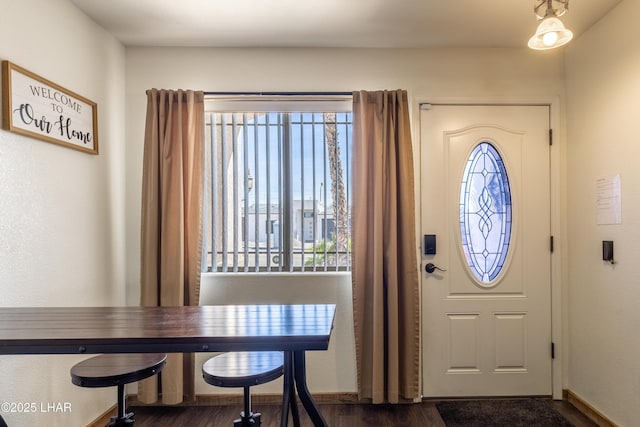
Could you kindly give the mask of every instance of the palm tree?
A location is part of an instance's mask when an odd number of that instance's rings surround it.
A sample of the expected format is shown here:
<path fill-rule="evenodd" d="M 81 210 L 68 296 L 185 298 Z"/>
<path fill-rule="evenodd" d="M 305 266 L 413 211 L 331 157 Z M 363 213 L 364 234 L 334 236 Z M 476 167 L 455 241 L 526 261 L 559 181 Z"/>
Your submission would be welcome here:
<path fill-rule="evenodd" d="M 337 255 L 338 265 L 345 265 L 347 255 L 349 238 L 348 229 L 347 202 L 343 176 L 342 163 L 340 153 L 340 147 L 337 140 L 336 113 L 325 113 L 324 116 L 325 139 L 329 158 L 330 176 L 332 182 L 331 189 L 334 215 L 336 228 L 335 229 L 335 248 Z"/>

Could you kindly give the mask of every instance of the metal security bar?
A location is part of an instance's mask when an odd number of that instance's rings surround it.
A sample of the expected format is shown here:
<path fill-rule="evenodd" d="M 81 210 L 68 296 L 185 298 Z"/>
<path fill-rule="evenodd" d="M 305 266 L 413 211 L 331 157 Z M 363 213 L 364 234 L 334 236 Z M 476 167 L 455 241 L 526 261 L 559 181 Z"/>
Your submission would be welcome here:
<path fill-rule="evenodd" d="M 350 176 L 352 119 L 351 112 L 245 112 L 225 113 L 211 112 L 206 117 L 208 187 L 205 226 L 206 233 L 205 256 L 206 271 L 237 272 L 349 271 L 351 263 L 351 180 Z"/>

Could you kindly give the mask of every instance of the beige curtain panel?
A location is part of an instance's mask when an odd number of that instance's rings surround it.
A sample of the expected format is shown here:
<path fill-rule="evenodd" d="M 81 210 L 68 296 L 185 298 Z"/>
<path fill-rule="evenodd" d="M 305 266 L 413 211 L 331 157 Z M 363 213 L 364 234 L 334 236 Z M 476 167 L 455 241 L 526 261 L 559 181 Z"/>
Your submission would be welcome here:
<path fill-rule="evenodd" d="M 141 245 L 141 306 L 167 306 L 198 305 L 202 250 L 202 218 L 204 158 L 204 92 L 159 90 L 154 89 L 147 92 L 148 98 L 144 147 L 142 192 Z M 174 404 L 195 399 L 194 372 L 194 358 L 192 354 L 169 354 L 162 375 L 161 403 Z M 157 375 L 139 383 L 138 398 L 141 402 L 152 403 L 158 400 Z"/>
<path fill-rule="evenodd" d="M 376 403 L 398 403 L 419 398 L 419 295 L 416 244 L 413 159 L 407 94 L 405 90 L 392 91 L 353 92 L 353 148 L 352 263 L 353 301 L 359 398 Z"/>

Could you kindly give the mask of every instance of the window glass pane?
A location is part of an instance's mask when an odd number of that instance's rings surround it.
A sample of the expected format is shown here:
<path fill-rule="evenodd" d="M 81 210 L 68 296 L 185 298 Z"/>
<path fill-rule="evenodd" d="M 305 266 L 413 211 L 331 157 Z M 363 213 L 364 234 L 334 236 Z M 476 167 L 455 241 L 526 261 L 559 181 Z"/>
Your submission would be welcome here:
<path fill-rule="evenodd" d="M 209 173 L 206 216 L 206 270 L 211 271 L 234 272 L 263 271 L 333 271 L 348 270 L 350 266 L 350 199 L 351 113 L 295 112 L 268 112 L 264 113 L 207 113 L 207 158 Z"/>
<path fill-rule="evenodd" d="M 509 248 L 512 222 L 512 208 L 509 181 L 504 163 L 500 155 L 493 145 L 488 142 L 482 142 L 475 147 L 467 161 L 462 179 L 460 195 L 460 222 L 461 240 L 466 260 L 470 269 L 479 281 L 487 284 L 493 282 L 503 269 Z"/>

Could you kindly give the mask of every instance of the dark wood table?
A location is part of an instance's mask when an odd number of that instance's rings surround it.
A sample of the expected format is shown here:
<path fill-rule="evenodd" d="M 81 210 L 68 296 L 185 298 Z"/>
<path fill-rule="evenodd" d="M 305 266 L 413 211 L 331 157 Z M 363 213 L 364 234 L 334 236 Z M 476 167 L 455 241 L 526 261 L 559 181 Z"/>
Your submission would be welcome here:
<path fill-rule="evenodd" d="M 335 304 L 310 304 L 306 305 L 235 305 L 180 307 L 66 307 L 0 308 L 0 354 L 91 354 L 114 353 L 175 353 L 276 350 L 285 352 L 285 388 L 291 392 L 284 394 L 282 426 L 286 425 L 289 404 L 294 397 L 293 386 L 297 389 L 299 397 L 315 426 L 327 426 L 307 387 L 306 380 L 305 352 L 309 350 L 327 350 L 335 316 Z"/>

